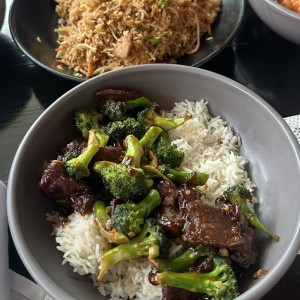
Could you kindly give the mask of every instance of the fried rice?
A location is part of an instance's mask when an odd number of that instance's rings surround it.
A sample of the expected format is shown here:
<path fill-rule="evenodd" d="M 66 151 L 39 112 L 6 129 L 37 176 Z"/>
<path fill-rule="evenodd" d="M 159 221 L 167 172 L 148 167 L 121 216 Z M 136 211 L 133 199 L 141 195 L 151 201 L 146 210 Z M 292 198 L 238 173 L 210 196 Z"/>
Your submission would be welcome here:
<path fill-rule="evenodd" d="M 58 27 L 56 29 L 58 36 L 57 60 L 58 66 L 65 65 L 69 68 L 74 70 L 76 76 L 86 76 L 90 77 L 111 70 L 133 65 L 155 63 L 155 62 L 176 63 L 176 59 L 186 54 L 195 53 L 200 47 L 200 37 L 206 32 L 210 33 L 211 25 L 215 20 L 220 10 L 221 0 L 97 0 L 57 0 L 56 11 L 59 17 Z"/>

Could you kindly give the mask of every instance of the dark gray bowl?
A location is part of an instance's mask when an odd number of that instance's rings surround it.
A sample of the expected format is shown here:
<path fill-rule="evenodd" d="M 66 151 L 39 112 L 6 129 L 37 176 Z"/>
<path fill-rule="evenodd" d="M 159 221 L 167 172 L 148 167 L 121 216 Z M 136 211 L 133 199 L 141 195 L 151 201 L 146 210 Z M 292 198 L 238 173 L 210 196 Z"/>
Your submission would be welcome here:
<path fill-rule="evenodd" d="M 11 6 L 9 16 L 9 24 L 12 35 L 16 43 L 26 56 L 34 62 L 49 71 L 63 77 L 78 81 L 85 81 L 88 77 L 79 78 L 75 76 L 72 70 L 65 67 L 63 71 L 57 70 L 55 58 L 56 52 L 53 50 L 57 48 L 57 34 L 53 31 L 57 26 L 57 22 L 58 18 L 55 12 L 55 0 L 14 0 Z M 222 0 L 222 10 L 218 18 L 212 27 L 213 40 L 206 41 L 207 35 L 204 35 L 201 41 L 202 45 L 199 51 L 194 54 L 182 57 L 177 63 L 190 66 L 200 66 L 216 55 L 230 42 L 237 32 L 243 19 L 244 11 L 244 0 Z M 41 39 L 42 43 L 37 42 L 37 36 Z"/>
<path fill-rule="evenodd" d="M 211 72 L 187 66 L 160 64 L 153 64 L 126 68 L 100 75 L 80 84 L 55 101 L 36 121 L 27 133 L 19 147 L 11 168 L 7 193 L 9 224 L 13 240 L 22 260 L 32 276 L 52 297 L 59 300 L 72 299 L 105 299 L 100 296 L 89 278 L 77 276 L 68 265 L 62 266 L 62 253 L 56 250 L 54 237 L 49 235 L 51 231 L 51 225 L 45 221 L 45 213 L 51 211 L 52 207 L 49 200 L 44 198 L 39 191 L 37 184 L 40 178 L 44 161 L 55 157 L 58 147 L 71 139 L 74 133 L 73 122 L 73 113 L 80 108 L 95 107 L 96 99 L 95 92 L 100 89 L 109 87 L 132 88 L 140 90 L 144 95 L 156 101 L 167 109 L 172 107 L 175 101 L 204 99 L 208 102 L 211 113 L 225 118 L 241 137 L 242 141 L 241 153 L 250 161 L 249 173 L 258 187 L 257 195 L 260 202 L 257 211 L 262 221 L 272 231 L 280 235 L 281 240 L 277 243 L 265 237 L 261 239 L 262 252 L 256 266 L 248 271 L 248 277 L 242 284 L 243 294 L 237 298 L 243 300 L 260 299 L 283 276 L 294 259 L 300 247 L 300 201 L 298 201 L 300 190 L 300 148 L 293 134 L 287 124 L 274 109 L 252 91 L 229 79 Z M 259 267 L 270 271 L 260 280 L 252 280 L 252 274 Z"/>

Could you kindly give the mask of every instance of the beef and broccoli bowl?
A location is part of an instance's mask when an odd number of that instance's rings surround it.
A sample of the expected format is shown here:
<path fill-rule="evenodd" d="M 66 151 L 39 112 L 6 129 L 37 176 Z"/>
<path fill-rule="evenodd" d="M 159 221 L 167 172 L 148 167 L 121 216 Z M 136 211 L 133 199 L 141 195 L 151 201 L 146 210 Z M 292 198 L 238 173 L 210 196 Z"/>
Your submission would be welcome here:
<path fill-rule="evenodd" d="M 239 85 L 213 73 L 188 67 L 159 65 L 137 67 L 116 71 L 84 83 L 70 91 L 51 106 L 37 121 L 21 145 L 22 152 L 17 158 L 27 153 L 27 160 L 16 160 L 10 180 L 16 177 L 16 171 L 30 166 L 28 159 L 33 163 L 18 190 L 13 190 L 14 182 L 10 182 L 10 198 L 20 207 L 9 223 L 14 225 L 13 236 L 26 236 L 25 245 L 16 244 L 32 274 L 51 296 L 61 299 L 87 299 L 195 299 L 251 299 L 261 297 L 283 274 L 281 270 L 288 267 L 298 246 L 290 242 L 298 234 L 297 215 L 299 207 L 282 189 L 288 182 L 286 166 L 293 177 L 299 176 L 298 157 L 293 147 L 294 141 L 284 124 L 263 101 L 250 92 L 241 90 Z M 284 150 L 273 147 L 266 140 L 271 132 L 284 142 Z M 30 148 L 37 147 L 32 138 L 37 133 L 39 137 L 39 151 Z M 286 231 L 287 224 L 283 225 L 288 212 L 290 220 L 290 231 Z M 27 202 L 16 202 L 16 194 Z M 285 157 L 278 161 L 277 150 Z M 297 188 L 292 186 L 291 195 L 296 194 Z M 28 225 L 18 228 L 22 220 Z M 42 272 L 36 270 L 36 262 Z"/>

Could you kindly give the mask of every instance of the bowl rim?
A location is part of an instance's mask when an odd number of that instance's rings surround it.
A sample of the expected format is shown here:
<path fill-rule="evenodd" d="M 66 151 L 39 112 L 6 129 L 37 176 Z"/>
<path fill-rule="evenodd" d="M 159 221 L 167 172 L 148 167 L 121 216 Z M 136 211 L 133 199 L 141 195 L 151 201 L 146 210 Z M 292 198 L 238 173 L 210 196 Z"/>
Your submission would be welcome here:
<path fill-rule="evenodd" d="M 276 1 L 274 0 L 265 0 L 266 3 L 271 7 L 280 11 L 286 15 L 287 16 L 291 17 L 295 19 L 300 20 L 300 13 L 295 12 L 287 8 Z M 262 0 L 258 0 L 260 1 Z"/>
<path fill-rule="evenodd" d="M 298 166 L 300 171 L 300 148 L 297 140 L 289 126 L 274 108 L 257 94 L 245 86 L 229 78 L 211 71 L 195 67 L 179 65 L 155 64 L 143 65 L 133 66 L 108 72 L 81 83 L 68 91 L 51 104 L 36 120 L 29 129 L 22 140 L 16 152 L 12 163 L 7 186 L 7 210 L 9 227 L 11 231 L 12 238 L 22 261 L 29 272 L 36 281 L 49 295 L 53 295 L 53 290 L 61 296 L 67 295 L 62 289 L 56 286 L 44 271 L 40 269 L 39 265 L 29 251 L 24 239 L 20 233 L 20 225 L 14 214 L 16 207 L 16 203 L 14 199 L 15 189 L 14 184 L 14 180 L 17 175 L 15 171 L 18 167 L 18 157 L 22 154 L 23 148 L 27 142 L 38 129 L 39 125 L 43 120 L 53 109 L 63 105 L 66 99 L 75 94 L 84 85 L 87 87 L 93 85 L 95 81 L 101 81 L 103 77 L 108 78 L 113 77 L 115 73 L 125 74 L 139 71 L 139 69 L 150 70 L 160 70 L 175 72 L 190 72 L 196 75 L 201 75 L 206 77 L 226 84 L 251 96 L 255 102 L 268 112 L 279 125 L 288 139 L 294 155 L 298 162 Z M 274 286 L 281 278 L 291 265 L 299 250 L 300 246 L 300 214 L 293 232 L 293 238 L 284 251 L 282 256 L 274 265 L 272 269 L 268 272 L 268 276 L 262 278 L 256 283 L 255 288 L 251 287 L 235 299 L 246 300 L 258 299 Z M 43 283 L 48 280 L 47 286 Z"/>

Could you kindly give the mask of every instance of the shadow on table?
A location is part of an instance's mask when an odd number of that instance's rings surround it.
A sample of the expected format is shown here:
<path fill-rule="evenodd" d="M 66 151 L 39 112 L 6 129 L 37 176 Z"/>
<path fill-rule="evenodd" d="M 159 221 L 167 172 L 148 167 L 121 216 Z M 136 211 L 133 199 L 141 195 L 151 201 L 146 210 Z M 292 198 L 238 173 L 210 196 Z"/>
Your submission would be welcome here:
<path fill-rule="evenodd" d="M 0 54 L 0 68 L 2 71 L 1 82 L 0 80 L 1 88 L 0 100 L 1 108 L 1 117 L 6 116 L 6 119 L 1 118 L 0 128 L 7 125 L 14 120 L 22 110 L 31 95 L 28 72 L 29 71 L 25 66 L 29 64 L 26 58 L 20 56 L 19 50 L 6 35 L 0 34 L 1 43 Z"/>
<path fill-rule="evenodd" d="M 45 70 L 38 66 L 36 66 L 31 74 L 31 84 L 34 94 L 36 98 L 39 102 L 45 109 L 56 100 L 61 96 L 72 88 L 79 84 L 79 82 L 72 81 L 58 76 Z"/>

